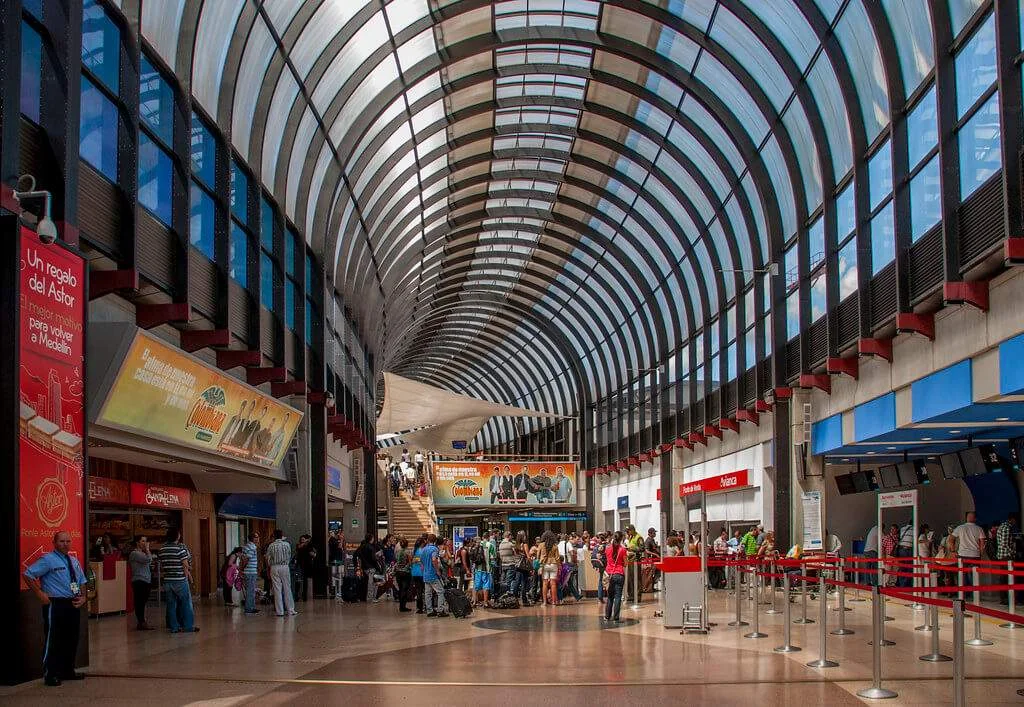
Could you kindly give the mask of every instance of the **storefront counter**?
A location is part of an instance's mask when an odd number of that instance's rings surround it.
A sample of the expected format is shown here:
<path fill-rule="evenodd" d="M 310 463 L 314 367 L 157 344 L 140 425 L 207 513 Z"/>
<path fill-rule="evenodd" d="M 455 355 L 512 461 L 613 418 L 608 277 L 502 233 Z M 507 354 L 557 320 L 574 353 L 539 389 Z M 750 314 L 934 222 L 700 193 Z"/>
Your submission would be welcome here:
<path fill-rule="evenodd" d="M 104 574 L 105 562 L 92 562 L 88 564 L 96 582 L 95 596 L 89 603 L 89 609 L 90 615 L 100 615 L 114 613 L 122 613 L 127 611 L 127 599 L 128 569 L 126 560 L 107 561 L 112 565 L 113 574 L 110 569 Z"/>

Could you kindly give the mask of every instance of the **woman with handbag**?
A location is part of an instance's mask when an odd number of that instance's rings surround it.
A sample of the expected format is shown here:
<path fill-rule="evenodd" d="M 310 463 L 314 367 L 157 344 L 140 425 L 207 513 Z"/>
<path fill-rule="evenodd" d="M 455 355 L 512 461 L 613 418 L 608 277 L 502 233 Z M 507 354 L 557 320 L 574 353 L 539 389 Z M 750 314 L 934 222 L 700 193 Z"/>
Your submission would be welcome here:
<path fill-rule="evenodd" d="M 412 580 L 411 570 L 413 557 L 408 546 L 408 540 L 403 537 L 398 540 L 395 560 L 394 571 L 398 587 L 399 612 L 405 613 L 411 611 L 406 605 L 409 597 Z"/>
<path fill-rule="evenodd" d="M 527 537 L 525 531 L 519 531 L 516 536 L 516 544 L 515 568 L 517 575 L 515 589 L 513 593 L 518 595 L 523 606 L 531 606 L 532 602 L 529 595 L 530 586 L 533 569 L 530 547 L 527 543 Z"/>
<path fill-rule="evenodd" d="M 606 621 L 619 621 L 625 577 L 625 566 L 627 558 L 627 551 L 623 543 L 623 534 L 619 531 L 615 531 L 611 544 L 605 548 L 605 558 L 606 572 L 609 579 L 608 594 L 606 599 L 604 617 Z"/>

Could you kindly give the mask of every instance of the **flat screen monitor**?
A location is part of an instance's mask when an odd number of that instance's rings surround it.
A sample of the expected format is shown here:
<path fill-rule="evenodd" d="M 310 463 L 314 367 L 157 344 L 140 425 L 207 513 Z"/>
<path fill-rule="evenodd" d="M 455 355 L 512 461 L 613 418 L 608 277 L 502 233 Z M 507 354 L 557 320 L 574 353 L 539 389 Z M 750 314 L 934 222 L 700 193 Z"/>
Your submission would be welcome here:
<path fill-rule="evenodd" d="M 938 459 L 942 472 L 944 478 L 948 480 L 958 479 L 962 479 L 964 475 L 963 467 L 958 453 L 953 453 L 941 455 Z"/>
<path fill-rule="evenodd" d="M 982 450 L 976 447 L 960 450 L 959 454 L 965 477 L 984 475 L 989 471 Z"/>
<path fill-rule="evenodd" d="M 878 471 L 879 479 L 879 483 L 882 488 L 889 489 L 901 487 L 901 483 L 896 465 L 887 466 L 879 467 Z"/>
<path fill-rule="evenodd" d="M 839 494 L 844 495 L 852 494 L 857 492 L 851 474 L 837 475 L 835 479 Z"/>
<path fill-rule="evenodd" d="M 869 471 L 858 471 L 850 474 L 851 479 L 856 493 L 873 491 L 873 474 Z"/>
<path fill-rule="evenodd" d="M 982 454 L 983 461 L 988 472 L 1002 472 L 1004 467 L 1004 463 L 1003 459 L 996 450 L 995 445 L 990 444 L 982 445 L 978 448 Z"/>
<path fill-rule="evenodd" d="M 926 468 L 926 462 L 922 459 L 918 459 L 899 463 L 897 466 L 898 475 L 902 486 L 911 486 L 930 483 Z"/>

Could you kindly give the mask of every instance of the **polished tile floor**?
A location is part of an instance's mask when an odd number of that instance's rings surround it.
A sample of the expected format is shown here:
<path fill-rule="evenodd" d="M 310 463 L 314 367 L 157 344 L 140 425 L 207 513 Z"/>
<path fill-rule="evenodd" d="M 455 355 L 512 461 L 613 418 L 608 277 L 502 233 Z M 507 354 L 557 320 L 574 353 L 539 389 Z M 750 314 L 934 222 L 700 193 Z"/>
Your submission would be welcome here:
<path fill-rule="evenodd" d="M 804 649 L 784 656 L 771 650 L 781 643 L 782 616 L 761 615 L 760 628 L 768 638 L 744 639 L 750 628 L 728 628 L 734 610 L 731 598 L 721 591 L 712 597 L 712 620 L 718 623 L 709 636 L 681 635 L 678 629 L 666 629 L 655 615 L 657 602 L 646 602 L 637 610 L 623 609 L 624 624 L 608 627 L 597 618 L 600 606 L 594 599 L 572 606 L 503 612 L 479 610 L 469 619 L 434 619 L 398 612 L 395 603 L 340 605 L 324 600 L 301 604 L 298 617 L 278 618 L 271 613 L 253 617 L 213 603 L 197 608 L 201 632 L 190 635 L 133 631 L 128 617 L 107 617 L 90 623 L 91 661 L 88 680 L 50 689 L 37 682 L 0 690 L 0 703 L 7 705 L 63 704 L 232 705 L 240 704 L 463 705 L 517 704 L 608 705 L 674 703 L 728 705 L 843 705 L 865 703 L 855 693 L 871 682 L 870 603 L 851 603 L 846 624 L 856 632 L 853 636 L 828 636 L 828 657 L 841 665 L 821 670 L 804 665 L 819 656 L 819 625 L 792 626 L 792 643 Z M 883 685 L 900 693 L 886 704 L 952 705 L 951 663 L 922 663 L 917 657 L 930 651 L 931 634 L 913 630 L 925 614 L 891 602 L 885 636 L 897 644 L 883 649 Z M 967 703 L 981 705 L 1024 704 L 1024 630 L 1011 631 L 985 621 L 981 632 L 994 646 L 965 648 Z M 951 655 L 951 617 L 941 615 L 941 651 Z M 839 613 L 829 610 L 829 630 L 837 623 Z M 811 601 L 809 616 L 818 618 L 818 602 Z M 751 603 L 742 606 L 748 620 Z"/>

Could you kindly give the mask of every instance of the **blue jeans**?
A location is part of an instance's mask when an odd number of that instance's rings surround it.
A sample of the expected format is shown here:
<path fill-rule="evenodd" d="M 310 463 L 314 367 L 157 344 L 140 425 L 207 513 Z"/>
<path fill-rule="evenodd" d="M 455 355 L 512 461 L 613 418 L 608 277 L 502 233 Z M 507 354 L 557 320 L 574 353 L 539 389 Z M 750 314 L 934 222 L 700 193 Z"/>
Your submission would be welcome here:
<path fill-rule="evenodd" d="M 861 575 L 861 583 L 869 586 L 873 586 L 877 585 L 877 571 L 875 563 L 861 563 L 864 570 Z M 878 555 L 877 551 L 867 551 L 863 554 L 865 558 L 877 559 Z"/>
<path fill-rule="evenodd" d="M 255 574 L 249 575 L 244 575 L 245 605 L 245 611 L 248 613 L 256 613 L 256 591 L 258 579 L 258 575 Z"/>
<path fill-rule="evenodd" d="M 911 557 L 913 553 L 911 548 L 897 547 L 896 552 L 896 557 L 904 558 Z M 912 586 L 912 578 L 908 577 L 897 577 L 897 587 L 908 587 Z M 900 565 L 897 571 L 904 572 L 908 572 L 913 573 L 918 571 L 911 567 Z"/>
<path fill-rule="evenodd" d="M 619 621 L 623 591 L 625 580 L 625 576 L 621 574 L 611 574 L 609 577 L 609 591 L 605 605 L 605 619 Z"/>
<path fill-rule="evenodd" d="M 578 603 L 581 599 L 582 595 L 577 585 L 577 577 L 576 570 L 573 570 L 568 580 L 564 586 L 559 586 L 558 593 L 559 600 L 564 599 L 567 595 L 572 594 L 574 598 Z"/>
<path fill-rule="evenodd" d="M 173 632 L 181 631 L 192 632 L 194 625 L 194 614 L 190 588 L 187 580 L 165 581 L 164 586 L 166 597 L 166 620 L 168 628 Z"/>
<path fill-rule="evenodd" d="M 605 598 L 604 585 L 603 579 L 604 577 L 604 571 L 599 569 L 598 573 L 597 592 L 597 596 L 598 600 L 603 602 Z"/>

